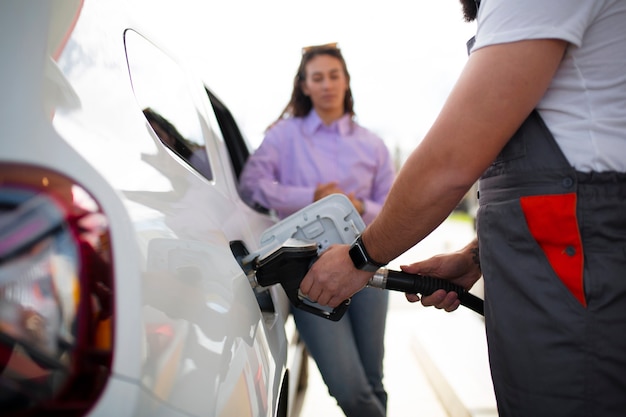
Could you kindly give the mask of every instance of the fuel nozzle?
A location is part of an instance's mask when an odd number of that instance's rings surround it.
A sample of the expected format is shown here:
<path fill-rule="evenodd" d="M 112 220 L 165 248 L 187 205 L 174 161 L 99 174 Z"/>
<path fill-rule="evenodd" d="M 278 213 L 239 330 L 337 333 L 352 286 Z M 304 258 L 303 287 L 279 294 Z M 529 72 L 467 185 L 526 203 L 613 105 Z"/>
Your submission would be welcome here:
<path fill-rule="evenodd" d="M 253 274 L 255 283 L 262 287 L 268 287 L 275 284 L 280 284 L 285 291 L 291 303 L 296 307 L 325 318 L 336 321 L 342 317 L 351 300 L 347 300 L 339 306 L 335 308 L 321 305 L 310 300 L 299 291 L 300 284 L 312 264 L 318 256 L 318 242 L 289 238 L 284 242 L 271 247 L 264 248 L 259 252 L 250 254 L 241 261 L 251 272 L 249 279 Z"/>
<path fill-rule="evenodd" d="M 317 256 L 317 243 L 290 238 L 283 243 L 261 249 L 261 251 L 249 255 L 243 259 L 243 263 L 249 266 L 255 273 L 255 279 L 257 284 L 261 286 L 266 287 L 276 284 L 291 287 L 293 281 L 301 281 L 306 274 L 312 262 Z"/>

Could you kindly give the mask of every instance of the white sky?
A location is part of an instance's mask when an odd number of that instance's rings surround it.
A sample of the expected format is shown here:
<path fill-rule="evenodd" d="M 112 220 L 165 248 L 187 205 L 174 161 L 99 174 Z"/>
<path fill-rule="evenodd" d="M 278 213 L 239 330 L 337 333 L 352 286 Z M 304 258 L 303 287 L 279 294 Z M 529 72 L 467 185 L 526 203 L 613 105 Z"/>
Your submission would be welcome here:
<path fill-rule="evenodd" d="M 128 6 L 141 11 L 139 21 L 148 31 L 147 36 L 159 38 L 158 42 L 191 66 L 232 111 L 243 132 L 254 148 L 261 142 L 265 128 L 276 119 L 290 97 L 293 79 L 300 59 L 302 46 L 332 42 L 339 42 L 350 72 L 357 116 L 360 123 L 379 134 L 394 153 L 400 151 L 404 159 L 429 129 L 467 59 L 465 43 L 474 33 L 476 25 L 463 22 L 459 0 L 388 0 L 384 1 L 358 0 L 320 0 L 314 1 L 278 0 L 131 0 Z"/>

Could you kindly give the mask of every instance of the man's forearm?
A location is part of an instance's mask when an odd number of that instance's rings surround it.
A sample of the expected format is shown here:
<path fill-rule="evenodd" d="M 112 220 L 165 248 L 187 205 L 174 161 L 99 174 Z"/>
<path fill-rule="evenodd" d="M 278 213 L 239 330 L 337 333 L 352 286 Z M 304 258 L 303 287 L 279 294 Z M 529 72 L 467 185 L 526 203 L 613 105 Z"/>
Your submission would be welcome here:
<path fill-rule="evenodd" d="M 453 210 L 472 183 L 472 178 L 462 181 L 454 181 L 445 186 L 435 179 L 452 175 L 443 173 L 444 169 L 440 167 L 431 169 L 423 156 L 418 152 L 414 152 L 406 163 L 412 165 L 406 165 L 398 177 L 381 211 L 372 223 L 363 233 L 363 242 L 373 259 L 383 263 L 390 261 L 412 247 L 433 231 L 449 214 Z M 411 178 L 420 178 L 417 182 Z"/>

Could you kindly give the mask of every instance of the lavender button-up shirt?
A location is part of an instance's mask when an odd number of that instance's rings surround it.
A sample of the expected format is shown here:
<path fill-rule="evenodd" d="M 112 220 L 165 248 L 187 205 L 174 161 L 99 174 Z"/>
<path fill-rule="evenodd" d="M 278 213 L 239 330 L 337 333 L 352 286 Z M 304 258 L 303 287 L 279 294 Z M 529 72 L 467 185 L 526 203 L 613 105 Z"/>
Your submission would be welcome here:
<path fill-rule="evenodd" d="M 346 194 L 354 192 L 356 197 L 364 202 L 365 211 L 362 216 L 365 223 L 369 224 L 380 211 L 395 177 L 395 172 L 389 152 L 381 138 L 359 125 L 347 114 L 329 126 L 325 125 L 313 109 L 306 117 L 293 117 L 281 120 L 269 129 L 262 143 L 254 154 L 250 156 L 240 177 L 240 195 L 250 205 L 256 204 L 275 210 L 279 218 L 283 218 L 312 203 L 317 185 L 334 181 Z"/>

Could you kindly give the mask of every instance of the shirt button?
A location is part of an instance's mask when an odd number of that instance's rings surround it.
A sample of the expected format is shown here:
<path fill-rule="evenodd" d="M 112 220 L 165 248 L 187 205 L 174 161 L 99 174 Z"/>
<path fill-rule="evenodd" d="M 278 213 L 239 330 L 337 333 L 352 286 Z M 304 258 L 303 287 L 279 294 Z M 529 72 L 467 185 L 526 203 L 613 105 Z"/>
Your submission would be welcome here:
<path fill-rule="evenodd" d="M 565 249 L 565 251 L 566 255 L 570 256 L 570 257 L 575 255 L 576 253 L 576 249 L 572 246 L 567 246 Z"/>

